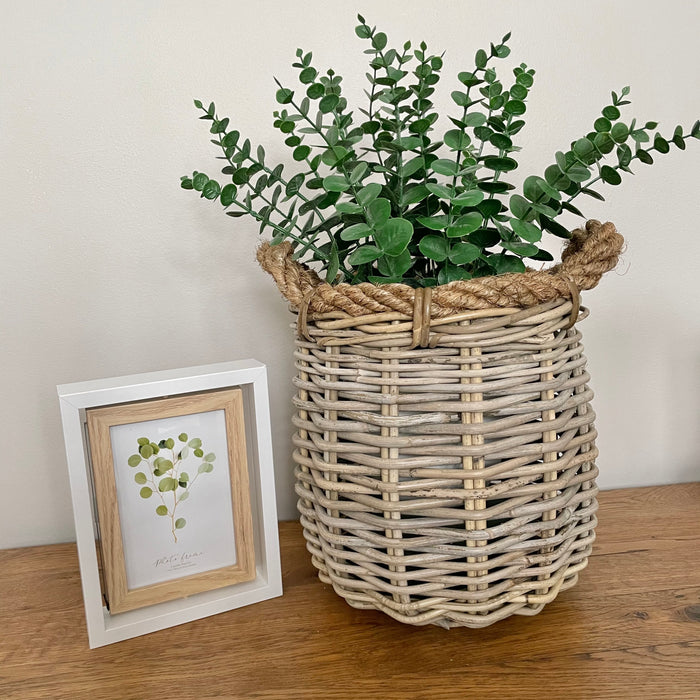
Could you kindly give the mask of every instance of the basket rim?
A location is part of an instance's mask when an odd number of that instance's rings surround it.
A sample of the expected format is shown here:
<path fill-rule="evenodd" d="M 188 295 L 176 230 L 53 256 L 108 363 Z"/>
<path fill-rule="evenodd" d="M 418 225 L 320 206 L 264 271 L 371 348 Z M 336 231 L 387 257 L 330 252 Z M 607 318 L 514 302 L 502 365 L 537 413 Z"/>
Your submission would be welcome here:
<path fill-rule="evenodd" d="M 325 313 L 339 311 L 355 316 L 392 311 L 415 317 L 416 306 L 426 307 L 421 315 L 427 318 L 443 318 L 466 310 L 515 307 L 526 308 L 559 298 L 576 300 L 579 291 L 594 288 L 604 274 L 616 266 L 625 242 L 612 223 L 589 220 L 583 229 L 576 229 L 562 255 L 562 262 L 545 270 L 514 273 L 457 281 L 431 288 L 414 288 L 404 284 L 374 284 L 366 282 L 354 285 L 343 283 L 335 285 L 322 281 L 316 272 L 293 259 L 293 248 L 289 242 L 272 245 L 266 241 L 258 248 L 257 257 L 263 269 L 272 275 L 282 295 L 297 309 L 306 308 L 308 313 Z"/>

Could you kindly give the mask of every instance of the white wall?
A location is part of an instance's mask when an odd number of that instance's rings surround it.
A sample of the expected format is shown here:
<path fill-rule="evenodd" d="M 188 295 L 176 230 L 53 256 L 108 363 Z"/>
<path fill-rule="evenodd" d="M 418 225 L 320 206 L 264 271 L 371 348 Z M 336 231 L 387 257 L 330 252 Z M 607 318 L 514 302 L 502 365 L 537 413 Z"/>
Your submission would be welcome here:
<path fill-rule="evenodd" d="M 459 0 L 338 3 L 318 0 L 233 2 L 49 0 L 41 2 L 2 2 L 0 32 L 0 388 L 0 455 L 0 548 L 71 540 L 73 527 L 55 384 L 249 357 L 269 365 L 280 517 L 294 518 L 290 452 L 291 335 L 286 305 L 254 260 L 258 229 L 252 223 L 223 216 L 219 207 L 179 189 L 179 176 L 195 169 L 217 171 L 204 123 L 197 121 L 191 98 L 214 101 L 251 140 L 267 144 L 268 158 L 292 160 L 271 124 L 275 90 L 271 75 L 292 82 L 291 64 L 297 45 L 313 51 L 318 66 L 332 65 L 346 77 L 345 89 L 359 97 L 365 57 L 353 30 L 358 10 L 397 41 L 425 39 L 435 51 L 447 50 L 440 104 L 446 109 L 457 71 L 469 68 L 475 50 L 512 29 L 513 64 L 524 60 L 538 70 L 527 116 L 532 125 L 523 132 L 522 172 L 541 172 L 556 151 L 587 131 L 612 90 L 632 84 L 632 115 L 660 121 L 666 132 L 700 118 L 700 97 L 697 87 L 699 4 L 672 0 L 653 6 L 635 1 L 504 0 L 488 3 Z M 608 203 L 585 202 L 589 217 L 613 220 L 629 242 L 624 261 L 585 301 L 594 313 L 583 325 L 599 415 L 601 486 L 619 487 L 700 479 L 700 316 L 697 310 L 700 268 L 698 184 L 700 142 L 681 153 L 675 151 L 610 193 Z"/>

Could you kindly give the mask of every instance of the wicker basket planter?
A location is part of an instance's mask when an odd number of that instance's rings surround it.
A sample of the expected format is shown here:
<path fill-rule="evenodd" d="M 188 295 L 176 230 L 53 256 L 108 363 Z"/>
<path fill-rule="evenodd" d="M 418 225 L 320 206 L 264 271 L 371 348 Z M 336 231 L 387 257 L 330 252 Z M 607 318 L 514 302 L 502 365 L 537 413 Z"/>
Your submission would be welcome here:
<path fill-rule="evenodd" d="M 590 555 L 596 524 L 596 434 L 581 335 L 575 323 L 588 314 L 579 304 L 579 290 L 592 288 L 616 263 L 623 241 L 612 225 L 589 222 L 585 231 L 576 232 L 559 265 L 549 270 L 457 282 L 430 290 L 418 290 L 400 285 L 327 285 L 291 259 L 289 246 L 262 247 L 258 257 L 297 312 L 295 450 L 298 504 L 307 544 L 320 577 L 353 607 L 380 610 L 402 622 L 419 625 L 483 627 L 513 614 L 533 615 L 576 582 Z"/>

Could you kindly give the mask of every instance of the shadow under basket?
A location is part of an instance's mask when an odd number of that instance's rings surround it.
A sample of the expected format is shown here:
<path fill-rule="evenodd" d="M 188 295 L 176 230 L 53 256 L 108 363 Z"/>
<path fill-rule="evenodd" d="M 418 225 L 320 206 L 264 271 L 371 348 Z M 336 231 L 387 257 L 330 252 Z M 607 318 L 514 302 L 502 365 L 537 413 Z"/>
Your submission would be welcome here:
<path fill-rule="evenodd" d="M 298 505 L 307 545 L 320 578 L 355 608 L 379 610 L 402 622 L 417 625 L 483 627 L 514 614 L 533 615 L 576 582 L 591 553 L 596 523 L 596 433 L 580 332 L 575 324 L 589 313 L 579 305 L 577 285 L 567 276 L 570 299 L 561 296 L 524 308 L 509 306 L 436 313 L 430 307 L 431 291 L 413 290 L 413 313 L 389 310 L 353 316 L 343 311 L 314 311 L 307 302 L 317 293 L 302 290 L 305 300 L 294 305 L 300 316 L 296 352 L 294 456 Z"/>

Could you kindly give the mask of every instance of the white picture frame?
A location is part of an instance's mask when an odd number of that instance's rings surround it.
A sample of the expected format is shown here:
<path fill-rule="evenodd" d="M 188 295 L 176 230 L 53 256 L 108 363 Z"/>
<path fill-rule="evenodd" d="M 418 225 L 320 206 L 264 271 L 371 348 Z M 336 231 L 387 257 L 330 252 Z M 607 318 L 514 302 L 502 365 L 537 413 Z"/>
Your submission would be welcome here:
<path fill-rule="evenodd" d="M 91 649 L 265 600 L 282 594 L 266 367 L 255 359 L 61 385 L 57 387 L 63 425 L 89 642 Z M 217 469 L 217 479 L 229 470 L 233 481 L 230 493 L 232 507 L 238 518 L 235 523 L 236 549 L 228 565 L 212 572 L 205 571 L 149 585 L 138 584 L 117 607 L 122 611 L 110 610 L 109 600 L 116 601 L 115 588 L 108 587 L 109 576 L 132 558 L 136 563 L 138 576 L 139 553 L 130 550 L 128 537 L 118 528 L 126 513 L 131 520 L 143 504 L 117 505 L 114 490 L 106 501 L 103 493 L 107 482 L 123 499 L 138 498 L 140 480 L 135 484 L 119 481 L 120 462 L 109 463 L 126 448 L 119 445 L 145 429 L 145 425 L 171 429 L 170 421 L 204 419 L 195 425 L 211 433 L 219 423 L 197 401 L 207 401 L 208 409 L 224 409 L 224 405 L 212 405 L 209 397 L 230 397 L 231 410 L 242 418 L 233 441 L 227 419 L 228 440 L 234 445 L 244 444 L 237 457 L 233 448 L 229 452 L 229 462 L 220 461 L 226 468 Z M 98 438 L 95 427 L 87 427 L 98 415 L 105 429 Z M 238 516 L 241 502 L 249 509 L 248 526 Z M 110 432 L 115 425 L 125 426 L 125 432 Z M 210 477 L 211 465 L 204 469 L 203 477 Z M 151 423 L 139 423 L 139 416 L 150 419 Z M 110 447 L 100 456 L 99 445 Z M 194 497 L 188 501 L 187 508 L 194 508 Z M 221 459 L 226 448 L 217 447 Z M 112 511 L 105 503 L 114 503 Z M 98 502 L 102 491 L 102 508 Z M 154 527 L 162 525 L 155 519 Z"/>

